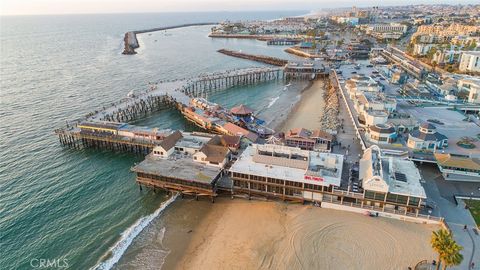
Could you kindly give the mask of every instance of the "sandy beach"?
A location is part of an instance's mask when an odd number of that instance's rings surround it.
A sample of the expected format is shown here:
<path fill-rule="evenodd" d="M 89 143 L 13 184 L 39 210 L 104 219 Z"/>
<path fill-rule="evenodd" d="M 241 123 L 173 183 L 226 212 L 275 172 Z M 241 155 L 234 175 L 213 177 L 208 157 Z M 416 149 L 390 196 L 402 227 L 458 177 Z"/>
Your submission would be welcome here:
<path fill-rule="evenodd" d="M 293 128 L 299 127 L 303 127 L 309 129 L 319 129 L 321 117 L 323 113 L 323 109 L 325 105 L 323 96 L 324 92 L 325 82 L 321 80 L 317 80 L 302 93 L 300 101 L 295 104 L 286 119 L 276 127 L 276 130 L 285 132 Z"/>
<path fill-rule="evenodd" d="M 405 269 L 409 266 L 413 267 L 418 261 L 425 259 L 434 259 L 435 255 L 429 245 L 430 232 L 437 227 L 405 222 L 383 218 L 374 218 L 352 213 L 309 206 L 276 202 L 252 201 L 222 198 L 210 207 L 201 221 L 197 220 L 192 233 L 188 234 L 188 243 L 173 245 L 163 269 L 372 269 Z M 168 245 L 168 239 L 185 240 L 186 232 L 176 229 L 174 235 L 167 233 L 166 240 Z"/>

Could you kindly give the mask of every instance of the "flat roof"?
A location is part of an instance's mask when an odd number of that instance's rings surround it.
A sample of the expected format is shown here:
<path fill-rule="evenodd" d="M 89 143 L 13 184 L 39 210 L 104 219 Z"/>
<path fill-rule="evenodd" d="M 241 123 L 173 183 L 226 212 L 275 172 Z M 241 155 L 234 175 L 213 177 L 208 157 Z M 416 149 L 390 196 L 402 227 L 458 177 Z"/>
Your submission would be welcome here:
<path fill-rule="evenodd" d="M 168 159 L 157 158 L 150 154 L 140 163 L 133 168 L 133 171 L 162 176 L 180 179 L 193 182 L 197 182 L 205 184 L 211 184 L 221 171 L 221 168 L 210 166 L 194 161 L 191 156 L 185 157 L 184 155 L 175 153 Z"/>
<path fill-rule="evenodd" d="M 378 146 L 374 145 L 367 149 L 366 149 L 360 162 L 360 173 L 359 177 L 363 182 L 363 188 L 367 190 L 385 192 L 402 195 L 426 198 L 426 194 L 424 189 L 420 182 L 421 176 L 418 169 L 413 161 L 408 160 L 396 157 L 384 157 L 382 151 Z"/>
<path fill-rule="evenodd" d="M 231 172 L 254 175 L 304 183 L 327 186 L 331 185 L 340 186 L 343 164 L 343 155 L 302 150 L 298 148 L 276 145 L 258 145 L 254 144 L 246 148 L 245 150 L 229 170 Z M 277 158 L 276 162 L 271 162 L 282 165 L 267 164 L 270 160 L 268 155 L 259 158 L 257 154 L 257 146 L 264 150 L 271 149 L 278 150 L 278 153 L 283 155 L 290 150 L 292 154 L 301 158 L 297 159 L 292 159 L 272 156 L 272 158 Z M 322 168 L 331 167 L 328 169 L 322 169 Z M 261 162 L 255 162 L 254 159 Z"/>
<path fill-rule="evenodd" d="M 435 157 L 439 166 L 452 167 L 456 168 L 463 169 L 475 170 L 480 171 L 480 159 L 461 156 L 457 156 L 449 154 L 439 153 L 434 153 Z"/>

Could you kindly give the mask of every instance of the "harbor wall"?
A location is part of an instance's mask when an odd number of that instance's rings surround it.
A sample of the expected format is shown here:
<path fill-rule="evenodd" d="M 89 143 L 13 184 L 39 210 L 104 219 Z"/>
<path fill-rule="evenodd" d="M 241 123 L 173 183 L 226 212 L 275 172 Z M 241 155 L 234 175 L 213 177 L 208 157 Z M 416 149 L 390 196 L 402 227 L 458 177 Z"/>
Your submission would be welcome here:
<path fill-rule="evenodd" d="M 204 22 L 202 23 L 198 23 L 184 24 L 162 27 L 140 30 L 126 32 L 124 36 L 124 49 L 122 53 L 122 54 L 127 55 L 131 55 L 136 54 L 135 49 L 139 47 L 139 45 L 138 40 L 136 35 L 139 34 L 166 30 L 180 28 L 195 26 L 214 25 L 219 24 L 215 22 Z"/>

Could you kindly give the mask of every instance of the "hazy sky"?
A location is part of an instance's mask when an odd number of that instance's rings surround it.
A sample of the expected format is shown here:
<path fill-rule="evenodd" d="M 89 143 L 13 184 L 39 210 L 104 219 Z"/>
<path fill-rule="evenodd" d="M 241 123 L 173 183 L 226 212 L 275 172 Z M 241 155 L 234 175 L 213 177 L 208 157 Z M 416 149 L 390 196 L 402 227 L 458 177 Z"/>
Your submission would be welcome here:
<path fill-rule="evenodd" d="M 179 11 L 238 11 L 261 10 L 317 10 L 327 7 L 346 7 L 354 5 L 359 6 L 388 5 L 427 3 L 467 4 L 477 2 L 474 0 L 383 0 L 379 1 L 371 0 L 275 0 L 0 0 L 0 15 L 6 15 L 29 14 L 60 14 L 83 13 L 154 12 Z"/>

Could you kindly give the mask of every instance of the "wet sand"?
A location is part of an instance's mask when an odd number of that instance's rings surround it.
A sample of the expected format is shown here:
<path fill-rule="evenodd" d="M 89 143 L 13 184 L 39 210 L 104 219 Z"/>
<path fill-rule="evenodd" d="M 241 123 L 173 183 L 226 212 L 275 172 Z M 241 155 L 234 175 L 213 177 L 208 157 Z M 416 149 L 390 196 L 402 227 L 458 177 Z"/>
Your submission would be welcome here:
<path fill-rule="evenodd" d="M 324 97 L 325 87 L 325 82 L 321 80 L 315 80 L 311 86 L 306 89 L 302 94 L 300 101 L 294 105 L 291 111 L 288 116 L 276 127 L 276 130 L 285 132 L 293 128 L 301 127 L 309 129 L 320 129 L 320 123 L 323 112 L 323 108 L 325 107 Z"/>
<path fill-rule="evenodd" d="M 435 260 L 435 255 L 429 245 L 430 232 L 437 227 L 405 222 L 383 218 L 374 218 L 347 212 L 279 202 L 268 202 L 221 198 L 206 211 L 204 219 L 198 220 L 193 232 L 189 233 L 175 229 L 166 233 L 165 243 L 172 245 L 163 269 L 405 269 L 424 259 Z"/>
<path fill-rule="evenodd" d="M 268 106 L 259 112 L 258 116 L 266 121 L 266 125 L 276 131 L 282 131 L 281 128 L 282 124 L 292 115 L 292 112 L 296 110 L 299 106 L 299 104 L 307 92 L 309 92 L 311 88 L 312 83 L 305 81 L 292 81 L 289 86 L 285 86 L 278 97 L 278 98 L 269 108 Z"/>

